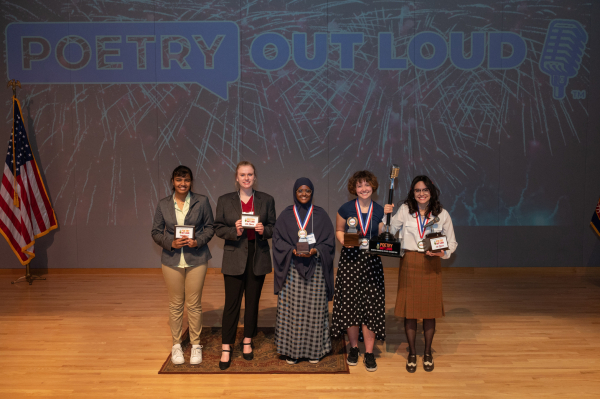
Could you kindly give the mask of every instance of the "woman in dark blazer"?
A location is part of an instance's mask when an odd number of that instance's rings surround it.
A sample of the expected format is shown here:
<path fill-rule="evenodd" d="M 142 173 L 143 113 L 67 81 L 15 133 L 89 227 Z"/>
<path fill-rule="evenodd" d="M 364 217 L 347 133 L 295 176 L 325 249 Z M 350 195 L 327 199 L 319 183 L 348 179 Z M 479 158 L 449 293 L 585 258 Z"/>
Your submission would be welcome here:
<path fill-rule="evenodd" d="M 190 360 L 190 364 L 199 364 L 202 360 L 202 352 L 199 340 L 202 327 L 202 318 L 201 297 L 208 260 L 212 258 L 207 244 L 214 235 L 212 209 L 206 196 L 192 192 L 193 174 L 187 166 L 179 165 L 172 173 L 173 194 L 159 201 L 155 215 L 151 234 L 155 242 L 163 248 L 161 259 L 163 275 L 166 283 L 169 297 L 170 323 L 173 343 L 171 360 L 175 364 L 185 363 L 181 345 L 182 325 L 184 302 L 187 308 L 190 340 L 192 346 Z M 174 225 L 195 225 L 195 233 L 193 237 L 174 238 Z"/>
<path fill-rule="evenodd" d="M 254 191 L 253 186 L 256 180 L 255 168 L 250 162 L 242 161 L 237 165 L 235 178 L 238 191 L 223 195 L 218 199 L 215 226 L 216 235 L 225 240 L 222 268 L 225 285 L 225 301 L 222 325 L 222 356 L 219 365 L 223 371 L 231 365 L 232 346 L 235 342 L 242 298 L 245 295 L 244 338 L 241 347 L 244 359 L 253 360 L 253 351 L 252 338 L 256 336 L 259 301 L 266 274 L 272 272 L 272 263 L 268 241 L 271 237 L 276 219 L 274 198 L 265 193 Z M 243 229 L 241 221 L 242 212 L 258 215 L 260 220 L 255 229 Z"/>

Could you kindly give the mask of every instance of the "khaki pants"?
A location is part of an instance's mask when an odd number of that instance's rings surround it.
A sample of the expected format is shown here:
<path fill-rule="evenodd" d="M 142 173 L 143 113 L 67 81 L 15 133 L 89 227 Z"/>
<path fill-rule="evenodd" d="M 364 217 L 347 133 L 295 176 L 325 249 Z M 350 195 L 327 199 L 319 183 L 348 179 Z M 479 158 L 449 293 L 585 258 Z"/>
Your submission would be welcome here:
<path fill-rule="evenodd" d="M 199 339 L 202 327 L 202 310 L 201 301 L 202 293 L 205 277 L 207 270 L 207 264 L 203 265 L 183 268 L 162 265 L 163 276 L 167 287 L 169 298 L 169 322 L 172 334 L 173 345 L 181 344 L 182 327 L 182 323 L 184 308 L 184 301 L 188 312 L 188 320 L 190 341 L 192 345 L 199 345 Z"/>

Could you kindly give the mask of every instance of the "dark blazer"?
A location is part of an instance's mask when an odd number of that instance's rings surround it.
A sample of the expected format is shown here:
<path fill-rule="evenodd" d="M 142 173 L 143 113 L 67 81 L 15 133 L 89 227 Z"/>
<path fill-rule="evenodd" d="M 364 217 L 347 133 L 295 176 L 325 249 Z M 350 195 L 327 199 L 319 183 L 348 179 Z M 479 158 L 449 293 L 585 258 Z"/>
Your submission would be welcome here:
<path fill-rule="evenodd" d="M 222 273 L 229 275 L 242 275 L 245 271 L 248 255 L 248 240 L 246 230 L 238 238 L 235 226 L 236 221 L 240 219 L 242 213 L 240 199 L 237 192 L 232 192 L 219 197 L 217 204 L 216 216 L 214 225 L 217 236 L 225 240 L 222 268 Z M 272 237 L 273 229 L 276 219 L 275 203 L 273 197 L 263 192 L 255 191 L 254 196 L 254 211 L 259 217 L 259 222 L 265 226 L 263 235 L 256 233 L 254 266 L 253 270 L 255 275 L 264 275 L 272 272 L 272 262 L 268 240 Z"/>
<path fill-rule="evenodd" d="M 190 265 L 196 266 L 206 264 L 212 257 L 206 244 L 210 241 L 214 234 L 214 230 L 213 226 L 214 220 L 211 206 L 207 197 L 203 195 L 190 192 L 190 203 L 188 213 L 185 219 L 185 225 L 195 225 L 195 238 L 199 246 L 192 248 L 187 246 L 183 247 L 184 260 Z M 180 249 L 173 249 L 172 244 L 174 240 L 174 226 L 178 224 L 175 212 L 173 195 L 160 199 L 155 215 L 152 230 L 152 236 L 155 242 L 163 248 L 161 260 L 163 265 L 175 267 L 179 265 L 181 253 Z"/>

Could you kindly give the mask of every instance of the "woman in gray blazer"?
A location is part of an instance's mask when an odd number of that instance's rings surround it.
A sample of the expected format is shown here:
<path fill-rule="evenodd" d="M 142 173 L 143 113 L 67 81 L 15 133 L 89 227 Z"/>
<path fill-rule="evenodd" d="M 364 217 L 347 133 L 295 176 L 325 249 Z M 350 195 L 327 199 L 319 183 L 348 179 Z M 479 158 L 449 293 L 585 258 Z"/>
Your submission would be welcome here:
<path fill-rule="evenodd" d="M 202 360 L 202 347 L 199 341 L 202 325 L 201 297 L 208 260 L 212 258 L 207 244 L 214 235 L 212 209 L 206 196 L 191 192 L 193 177 L 192 171 L 188 167 L 180 165 L 173 172 L 171 182 L 173 186 L 173 194 L 159 201 L 155 215 L 152 230 L 152 236 L 155 242 L 163 248 L 161 257 L 162 269 L 169 296 L 170 324 L 173 342 L 171 361 L 175 364 L 185 363 L 181 346 L 182 324 L 184 302 L 188 311 L 189 333 L 192 346 L 190 360 L 190 364 L 199 364 Z M 189 225 L 195 227 L 194 237 L 174 238 L 175 225 Z"/>
<path fill-rule="evenodd" d="M 254 191 L 253 186 L 256 180 L 255 168 L 250 162 L 242 161 L 237 165 L 235 178 L 238 191 L 223 195 L 218 199 L 215 226 L 216 235 L 225 240 L 222 268 L 225 285 L 225 301 L 222 326 L 222 356 L 219 364 L 221 371 L 230 367 L 232 346 L 235 342 L 242 298 L 245 295 L 244 337 L 241 348 L 244 359 L 253 360 L 253 348 L 252 339 L 257 333 L 258 306 L 265 276 L 273 270 L 268 239 L 272 237 L 273 227 L 276 220 L 275 204 L 272 196 L 262 192 Z M 241 220 L 242 212 L 259 215 L 259 222 L 254 229 L 243 229 Z"/>

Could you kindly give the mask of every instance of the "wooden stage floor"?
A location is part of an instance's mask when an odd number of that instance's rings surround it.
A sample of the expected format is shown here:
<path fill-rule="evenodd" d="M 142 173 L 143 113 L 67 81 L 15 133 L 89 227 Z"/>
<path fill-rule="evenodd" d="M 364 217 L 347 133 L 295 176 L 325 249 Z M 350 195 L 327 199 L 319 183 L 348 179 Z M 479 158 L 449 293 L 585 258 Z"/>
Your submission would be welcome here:
<path fill-rule="evenodd" d="M 431 373 L 423 372 L 420 355 L 417 373 L 411 375 L 405 371 L 407 346 L 401 321 L 393 316 L 398 269 L 386 269 L 387 342 L 375 346 L 379 371 L 369 374 L 360 363 L 347 375 L 157 375 L 158 370 L 171 350 L 170 333 L 167 323 L 167 292 L 159 269 L 115 271 L 111 274 L 89 272 L 50 273 L 47 281 L 10 285 L 16 275 L 3 271 L 0 277 L 0 398 L 44 397 L 49 398 L 159 398 L 178 397 L 283 398 L 298 395 L 311 398 L 420 397 L 449 398 L 463 397 L 484 398 L 600 398 L 600 270 L 583 268 L 491 269 L 456 269 L 443 269 L 446 317 L 439 319 L 433 347 L 436 370 Z M 203 290 L 204 326 L 220 326 L 224 299 L 222 275 L 209 273 Z M 269 274 L 261 300 L 260 325 L 274 326 L 276 298 L 272 293 L 273 279 Z M 419 323 L 418 352 L 422 354 L 423 342 Z"/>

